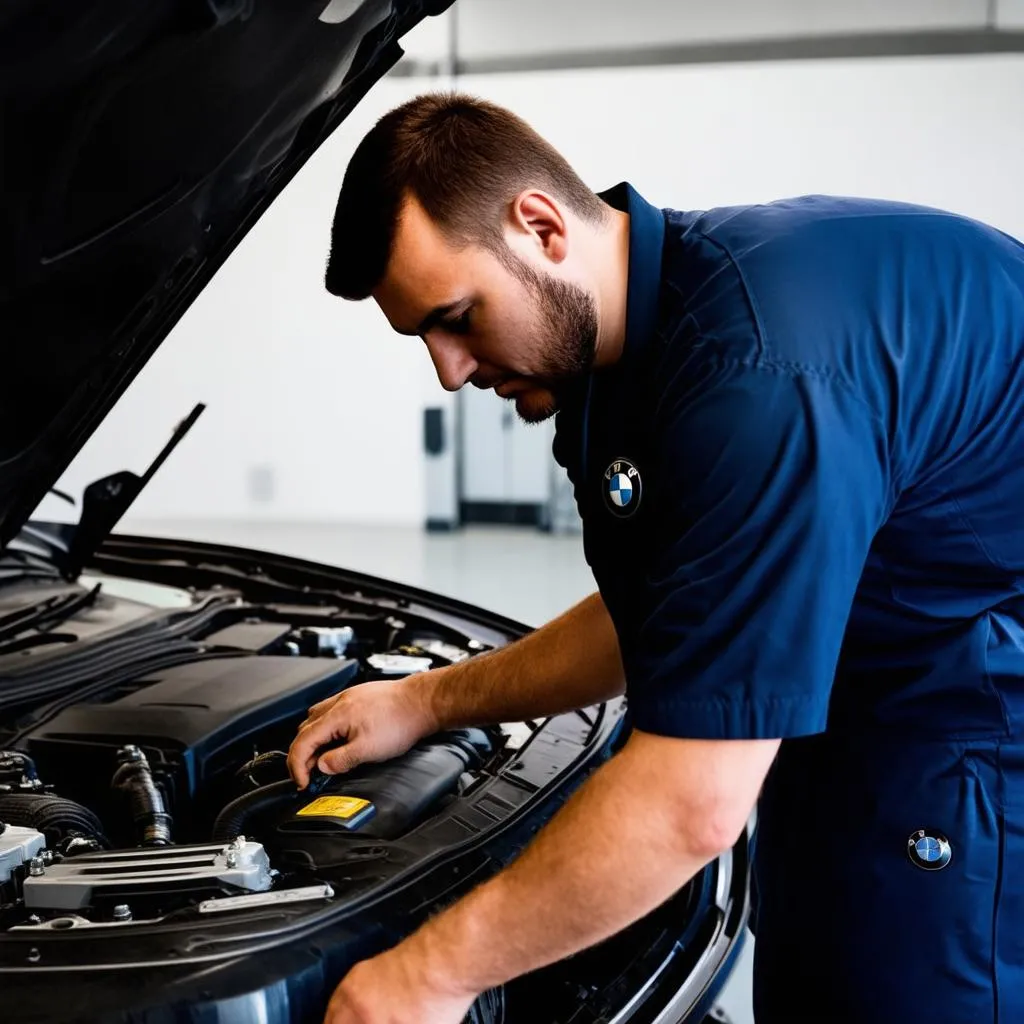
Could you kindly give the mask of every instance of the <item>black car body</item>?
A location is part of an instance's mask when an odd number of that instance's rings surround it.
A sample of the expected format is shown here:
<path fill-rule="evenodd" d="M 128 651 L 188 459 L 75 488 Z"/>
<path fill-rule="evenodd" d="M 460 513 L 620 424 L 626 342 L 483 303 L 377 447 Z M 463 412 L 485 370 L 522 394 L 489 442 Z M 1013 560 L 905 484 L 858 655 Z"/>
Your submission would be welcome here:
<path fill-rule="evenodd" d="M 621 700 L 546 720 L 432 736 L 401 759 L 317 782 L 317 792 L 296 793 L 280 757 L 310 704 L 353 683 L 447 664 L 504 646 L 527 627 L 455 601 L 360 575 L 261 552 L 111 534 L 150 474 L 118 473 L 87 488 L 77 528 L 30 522 L 32 511 L 203 286 L 288 180 L 400 54 L 398 38 L 447 0 L 165 0 L 151 4 L 98 0 L 74 6 L 16 0 L 0 16 L 4 180 L 0 200 L 0 334 L 4 363 L 0 427 L 0 990 L 5 1019 L 21 1021 L 309 1023 L 320 1019 L 332 988 L 351 964 L 392 944 L 432 913 L 508 863 L 592 770 L 621 745 L 627 728 Z M 703 1018 L 739 949 L 748 911 L 747 835 L 655 913 L 593 949 L 486 994 L 472 1011 L 477 1022 L 666 1024 Z"/>

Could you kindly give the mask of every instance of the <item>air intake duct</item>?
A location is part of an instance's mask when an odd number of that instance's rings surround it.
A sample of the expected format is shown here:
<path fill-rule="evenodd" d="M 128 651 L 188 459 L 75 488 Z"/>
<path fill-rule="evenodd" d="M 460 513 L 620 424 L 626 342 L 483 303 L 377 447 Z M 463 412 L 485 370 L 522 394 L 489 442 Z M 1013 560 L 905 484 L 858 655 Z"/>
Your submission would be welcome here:
<path fill-rule="evenodd" d="M 438 735 L 419 744 L 404 755 L 384 763 L 362 765 L 347 773 L 329 777 L 315 795 L 304 793 L 286 816 L 279 820 L 278 831 L 281 840 L 309 836 L 341 836 L 354 834 L 363 839 L 391 840 L 402 836 L 438 809 L 444 799 L 457 793 L 462 775 L 479 769 L 492 747 L 487 733 L 479 729 L 466 729 Z"/>

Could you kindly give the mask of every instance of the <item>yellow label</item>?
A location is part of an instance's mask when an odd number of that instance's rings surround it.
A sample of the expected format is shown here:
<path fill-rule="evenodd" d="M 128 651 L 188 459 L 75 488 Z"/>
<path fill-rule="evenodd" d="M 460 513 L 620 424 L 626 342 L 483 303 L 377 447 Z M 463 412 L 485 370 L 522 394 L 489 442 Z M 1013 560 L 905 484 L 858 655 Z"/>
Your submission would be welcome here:
<path fill-rule="evenodd" d="M 309 816 L 332 817 L 342 819 L 349 819 L 370 806 L 370 801 L 362 798 L 343 796 L 324 796 L 318 798 L 298 811 L 297 814 L 301 816 Z"/>

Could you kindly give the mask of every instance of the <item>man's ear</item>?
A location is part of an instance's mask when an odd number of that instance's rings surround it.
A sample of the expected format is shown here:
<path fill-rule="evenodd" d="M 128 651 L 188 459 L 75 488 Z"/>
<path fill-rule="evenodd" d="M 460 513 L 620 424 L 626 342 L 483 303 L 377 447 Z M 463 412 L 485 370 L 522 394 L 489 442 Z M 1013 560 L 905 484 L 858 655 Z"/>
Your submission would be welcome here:
<path fill-rule="evenodd" d="M 526 190 L 517 195 L 511 204 L 510 215 L 512 233 L 519 236 L 517 243 L 534 244 L 546 258 L 554 263 L 561 263 L 566 257 L 568 249 L 567 220 L 559 203 L 547 193 L 539 190 Z"/>

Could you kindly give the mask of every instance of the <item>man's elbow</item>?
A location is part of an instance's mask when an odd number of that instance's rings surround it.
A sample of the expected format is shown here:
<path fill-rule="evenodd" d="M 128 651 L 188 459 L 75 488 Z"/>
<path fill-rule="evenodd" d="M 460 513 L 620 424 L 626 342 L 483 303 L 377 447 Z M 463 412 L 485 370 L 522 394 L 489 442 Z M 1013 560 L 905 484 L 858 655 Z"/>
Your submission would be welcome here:
<path fill-rule="evenodd" d="M 778 750 L 779 740 L 702 740 L 676 739 L 635 731 L 624 753 L 631 758 L 644 787 L 667 816 L 667 827 L 675 838 L 678 853 L 706 864 L 733 847 L 740 838 L 753 810 L 766 774 Z"/>
<path fill-rule="evenodd" d="M 745 812 L 735 808 L 721 807 L 708 809 L 689 818 L 681 830 L 686 853 L 692 858 L 707 863 L 717 858 L 734 847 L 741 837 L 749 819 L 749 809 Z"/>

